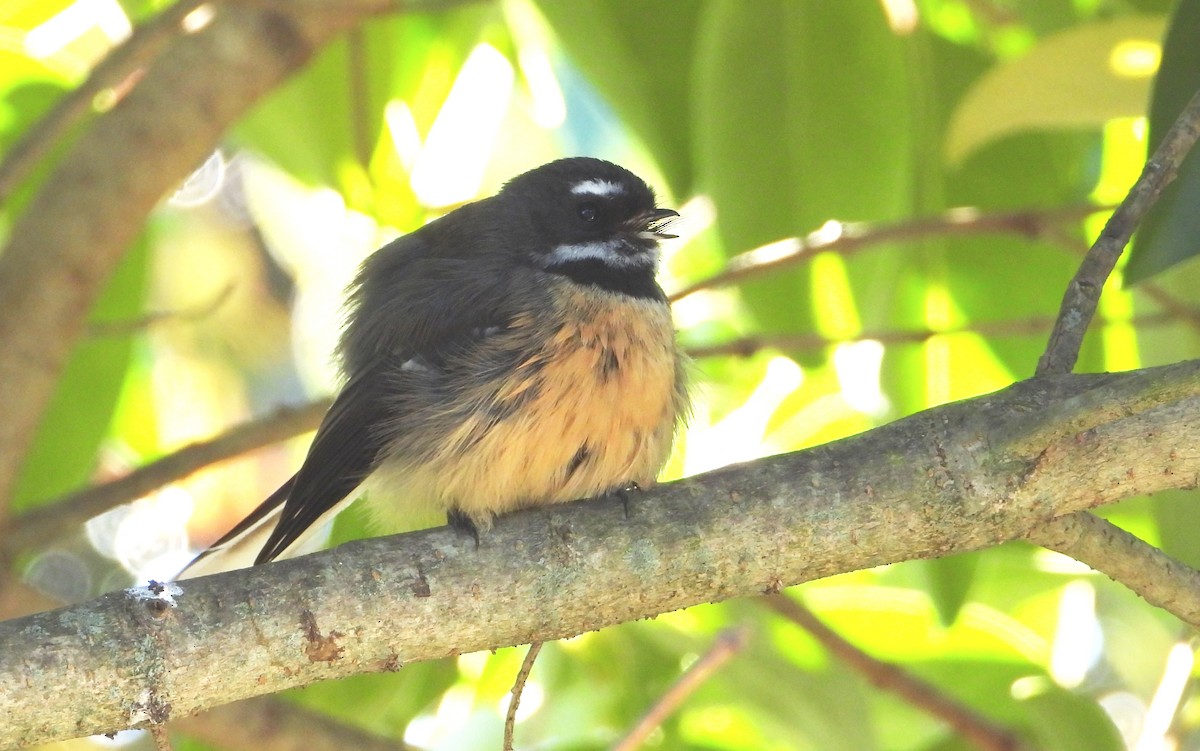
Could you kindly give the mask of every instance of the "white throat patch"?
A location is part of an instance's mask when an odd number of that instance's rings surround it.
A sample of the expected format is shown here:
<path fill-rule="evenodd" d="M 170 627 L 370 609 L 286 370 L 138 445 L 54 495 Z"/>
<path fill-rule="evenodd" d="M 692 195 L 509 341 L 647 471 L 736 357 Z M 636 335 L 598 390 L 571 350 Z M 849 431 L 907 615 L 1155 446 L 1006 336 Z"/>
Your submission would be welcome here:
<path fill-rule="evenodd" d="M 621 252 L 627 244 L 618 238 L 593 242 L 559 245 L 547 254 L 536 259 L 537 263 L 544 268 L 551 268 L 575 262 L 590 260 L 597 260 L 610 267 L 627 269 L 640 268 L 653 268 L 658 262 L 660 254 L 657 249 L 644 250 L 640 248 L 634 253 L 630 254 Z"/>

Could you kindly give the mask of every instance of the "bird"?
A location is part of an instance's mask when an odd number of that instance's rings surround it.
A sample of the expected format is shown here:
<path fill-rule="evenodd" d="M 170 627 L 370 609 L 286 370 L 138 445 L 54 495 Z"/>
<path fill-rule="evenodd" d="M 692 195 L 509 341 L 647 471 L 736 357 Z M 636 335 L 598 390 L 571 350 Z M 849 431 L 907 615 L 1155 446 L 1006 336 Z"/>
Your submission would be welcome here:
<path fill-rule="evenodd" d="M 362 495 L 379 529 L 403 529 L 407 518 L 437 513 L 479 540 L 498 515 L 521 509 L 649 488 L 666 462 L 689 407 L 687 361 L 678 345 L 667 298 L 657 281 L 661 240 L 677 237 L 665 231 L 679 213 L 658 206 L 653 190 L 631 170 L 590 156 L 555 160 L 510 179 L 495 195 L 463 205 L 368 255 L 348 289 L 343 330 L 336 350 L 345 382 L 322 420 L 300 469 L 244 519 L 185 568 L 181 579 L 269 562 L 309 552 L 310 541 L 338 513 Z"/>

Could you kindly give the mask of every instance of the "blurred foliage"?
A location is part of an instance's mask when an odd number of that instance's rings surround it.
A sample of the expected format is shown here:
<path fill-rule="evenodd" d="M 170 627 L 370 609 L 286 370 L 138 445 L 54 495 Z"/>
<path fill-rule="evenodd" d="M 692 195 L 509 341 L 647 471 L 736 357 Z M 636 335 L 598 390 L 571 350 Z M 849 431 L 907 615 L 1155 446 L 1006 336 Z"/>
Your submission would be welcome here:
<path fill-rule="evenodd" d="M 329 363 L 342 289 L 360 260 L 381 243 L 500 185 L 505 178 L 561 155 L 587 152 L 627 164 L 656 184 L 666 204 L 682 207 L 681 240 L 668 247 L 663 284 L 671 290 L 711 275 L 738 253 L 788 237 L 840 231 L 836 222 L 887 223 L 968 207 L 979 213 L 1119 201 L 1153 144 L 1196 88 L 1200 2 L 1156 0 L 501 0 L 466 4 L 444 13 L 383 16 L 335 43 L 237 125 L 220 154 L 162 206 L 91 314 L 95 322 L 135 322 L 147 310 L 169 314 L 125 332 L 85 338 L 61 385 L 19 489 L 19 509 L 41 504 L 86 481 L 142 463 L 283 402 L 302 402 L 337 382 Z M 1052 316 L 1098 218 L 1017 232 L 914 236 L 841 255 L 829 253 L 736 287 L 704 290 L 675 305 L 681 336 L 688 345 L 715 344 L 745 335 L 820 335 L 829 344 L 699 360 L 697 414 L 668 470 L 669 477 L 829 441 L 934 405 L 994 390 L 1031 375 L 1045 339 L 1019 324 Z M 1184 628 L 1120 587 L 1065 559 L 1020 544 L 945 559 L 891 566 L 804 585 L 791 593 L 868 654 L 891 661 L 1044 751 L 1200 748 Z M 969 747 L 943 724 L 833 659 L 801 629 L 745 601 L 695 608 L 549 645 L 534 670 L 517 733 L 520 747 L 605 749 L 630 728 L 725 627 L 750 624 L 752 640 L 649 739 L 658 748 L 930 751 Z M 376 732 L 438 749 L 498 747 L 505 699 L 522 654 L 510 648 L 295 691 L 295 701 Z M 208 470 L 89 527 L 96 590 L 172 570 L 188 553 L 156 542 L 188 523 L 198 546 L 218 534 L 293 471 L 306 446 L 303 438 Z M 12 0 L 0 6 L 0 150 L 9 150 L 131 28 L 165 3 Z M 1080 369 L 1126 368 L 1196 357 L 1200 347 L 1194 322 L 1159 315 L 1163 296 L 1195 306 L 1195 263 L 1183 263 L 1139 286 L 1124 288 L 1121 269 L 1109 286 L 1081 359 Z M 1141 236 L 1133 262 L 1141 281 L 1193 255 L 1200 160 L 1193 157 Z M 1200 562 L 1200 526 L 1190 522 L 1194 493 L 1177 492 L 1107 508 L 1107 516 L 1195 565 Z M 0 211 L 0 238 L 52 165 L 59 145 Z M 855 342 L 866 331 L 947 332 L 910 345 Z M 350 513 L 334 533 L 337 540 L 370 532 L 365 515 Z M 38 567 L 36 551 L 27 576 L 54 588 Z M 45 552 L 80 551 L 82 537 Z"/>
<path fill-rule="evenodd" d="M 1174 183 L 1165 190 L 1157 205 L 1146 218 L 1130 257 L 1126 279 L 1131 283 L 1150 277 L 1197 254 L 1196 238 L 1200 231 L 1200 218 L 1195 211 L 1186 210 L 1200 192 L 1200 160 L 1192 156 L 1185 160 Z M 1200 3 L 1195 0 L 1181 0 L 1174 12 L 1162 46 L 1161 74 L 1156 78 L 1149 113 L 1149 149 L 1154 149 L 1188 102 L 1200 87 L 1200 45 L 1194 44 L 1200 29 Z"/>

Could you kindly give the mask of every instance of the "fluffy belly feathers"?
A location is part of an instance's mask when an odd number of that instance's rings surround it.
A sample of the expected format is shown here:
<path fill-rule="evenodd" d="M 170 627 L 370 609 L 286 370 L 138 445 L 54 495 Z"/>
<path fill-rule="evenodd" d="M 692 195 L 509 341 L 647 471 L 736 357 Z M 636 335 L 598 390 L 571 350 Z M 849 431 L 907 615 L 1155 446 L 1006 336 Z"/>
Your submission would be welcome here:
<path fill-rule="evenodd" d="M 434 446 L 425 446 L 419 462 L 400 455 L 385 459 L 367 491 L 396 510 L 381 514 L 386 518 L 423 508 L 427 511 L 459 510 L 482 528 L 490 526 L 493 515 L 525 507 L 590 497 L 633 484 L 649 488 L 669 455 L 676 426 L 686 403 L 669 309 L 664 303 L 620 297 L 578 287 L 559 297 L 558 330 L 539 332 L 527 322 L 517 321 L 494 344 L 528 354 L 520 359 L 514 374 L 480 383 L 466 399 L 475 408 L 449 423 Z"/>

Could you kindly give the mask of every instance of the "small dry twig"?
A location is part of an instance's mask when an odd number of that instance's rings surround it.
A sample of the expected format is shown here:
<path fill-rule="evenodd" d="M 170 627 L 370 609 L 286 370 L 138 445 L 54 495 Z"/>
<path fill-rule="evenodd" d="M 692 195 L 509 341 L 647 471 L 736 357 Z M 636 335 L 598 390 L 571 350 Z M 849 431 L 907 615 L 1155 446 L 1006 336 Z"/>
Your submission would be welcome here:
<path fill-rule="evenodd" d="M 183 478 L 204 467 L 316 428 L 331 403 L 326 399 L 296 408 L 282 408 L 267 416 L 244 423 L 213 439 L 192 444 L 117 479 L 76 491 L 9 520 L 7 525 L 0 527 L 0 558 L 53 539 L 70 525 L 80 525 L 89 519 L 120 504 L 133 501 L 165 485 Z"/>
<path fill-rule="evenodd" d="M 543 646 L 544 642 L 534 642 L 530 644 L 514 683 L 511 693 L 511 698 L 507 709 L 504 730 L 503 751 L 512 751 L 515 728 L 516 717 L 522 695 L 534 663 Z"/>
<path fill-rule="evenodd" d="M 231 282 L 222 287 L 212 299 L 188 308 L 174 310 L 152 311 L 133 319 L 123 320 L 91 322 L 86 335 L 93 337 L 121 337 L 139 333 L 153 326 L 166 321 L 197 321 L 211 316 L 229 299 L 237 286 Z"/>
<path fill-rule="evenodd" d="M 905 331 L 888 330 L 863 332 L 852 338 L 834 339 L 808 332 L 753 335 L 715 344 L 689 347 L 685 350 L 692 359 L 729 355 L 747 357 L 769 347 L 787 351 L 819 350 L 834 345 L 863 341 L 875 341 L 885 345 L 918 344 L 938 336 L 972 333 L 987 337 L 1019 337 L 1045 334 L 1053 325 L 1054 321 L 1051 317 L 1034 317 L 1025 319 L 976 323 L 971 325 L 937 330 L 928 329 Z M 1136 326 L 1152 326 L 1168 324 L 1180 318 L 1191 319 L 1173 310 L 1137 316 L 1126 322 Z M 1189 309 L 1192 315 L 1200 314 Z M 1121 320 L 1112 323 L 1127 323 Z"/>
<path fill-rule="evenodd" d="M 941 720 L 957 733 L 982 751 L 1015 751 L 1022 747 L 1017 737 L 971 709 L 943 693 L 935 686 L 912 675 L 897 666 L 877 659 L 864 652 L 831 629 L 806 607 L 792 598 L 782 595 L 770 595 L 759 599 L 760 603 L 792 622 L 809 633 L 828 651 L 876 687 L 894 694 L 911 705 Z"/>
<path fill-rule="evenodd" d="M 165 725 L 156 724 L 149 727 L 148 730 L 153 740 L 156 751 L 174 751 Z"/>
<path fill-rule="evenodd" d="M 749 640 L 749 630 L 745 627 L 727 629 L 718 634 L 711 648 L 694 663 L 687 670 L 650 709 L 627 735 L 613 747 L 612 751 L 632 751 L 642 745 L 651 732 L 661 724 L 678 706 L 723 665 L 746 646 Z"/>
<path fill-rule="evenodd" d="M 955 236 L 994 233 L 1016 234 L 1031 238 L 1041 237 L 1051 227 L 1062 222 L 1084 219 L 1092 214 L 1107 211 L 1113 207 L 1087 203 L 1047 209 L 1030 209 L 1021 211 L 988 213 L 969 208 L 958 208 L 930 217 L 910 219 L 892 223 L 835 225 L 836 231 L 820 229 L 802 238 L 790 238 L 742 253 L 731 258 L 724 269 L 711 277 L 697 281 L 669 295 L 669 299 L 674 302 L 702 290 L 720 287 L 758 277 L 770 272 L 805 262 L 819 252 L 836 252 L 844 257 L 876 245 L 944 236 Z"/>

